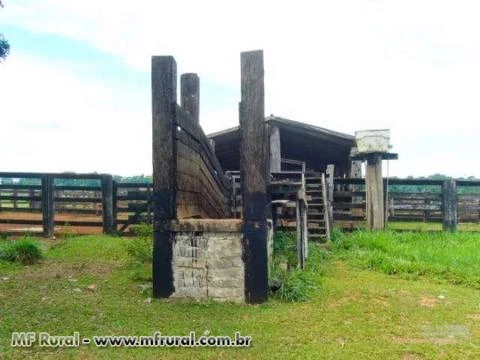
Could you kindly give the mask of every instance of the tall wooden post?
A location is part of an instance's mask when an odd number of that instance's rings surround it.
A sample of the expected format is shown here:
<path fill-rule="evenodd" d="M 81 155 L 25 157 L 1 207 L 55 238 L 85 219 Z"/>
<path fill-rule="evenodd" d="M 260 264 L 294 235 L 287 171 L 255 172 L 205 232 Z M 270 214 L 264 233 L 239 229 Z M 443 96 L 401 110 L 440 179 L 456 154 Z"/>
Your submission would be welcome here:
<path fill-rule="evenodd" d="M 352 162 L 351 160 L 350 173 L 350 178 L 362 178 L 362 161 L 357 160 L 353 160 Z M 359 195 L 352 194 L 352 204 L 361 204 L 362 202 L 362 196 L 357 196 Z M 359 216 L 361 216 L 363 211 L 361 208 L 352 208 L 352 215 Z M 359 190 L 359 185 L 351 185 L 350 184 L 349 189 L 352 193 L 360 191 Z"/>
<path fill-rule="evenodd" d="M 243 242 L 245 265 L 245 294 L 247 303 L 260 303 L 268 300 L 268 262 L 267 239 L 268 234 L 267 219 L 267 209 L 269 205 L 269 200 L 267 195 L 268 149 L 267 143 L 268 139 L 266 128 L 264 112 L 264 80 L 263 51 L 252 51 L 241 53 L 241 89 L 240 118 L 240 133 L 241 137 L 240 152 L 240 161 L 243 203 Z"/>
<path fill-rule="evenodd" d="M 367 158 L 366 173 L 366 194 L 367 222 L 367 229 L 384 229 L 385 225 L 383 185 L 382 172 L 382 157 L 378 154 L 369 154 Z"/>
<path fill-rule="evenodd" d="M 270 172 L 281 172 L 281 150 L 280 131 L 278 126 L 274 124 L 270 124 L 269 127 L 270 161 Z"/>
<path fill-rule="evenodd" d="M 113 182 L 112 175 L 103 175 L 101 180 L 102 192 L 102 207 L 103 229 L 104 234 L 112 234 L 114 225 L 113 206 Z"/>
<path fill-rule="evenodd" d="M 334 179 L 335 167 L 333 164 L 329 164 L 326 168 L 326 179 L 327 189 L 328 205 L 326 209 L 323 210 L 327 212 L 326 216 L 327 215 L 328 216 L 330 227 L 333 228 L 334 220 L 333 212 L 334 192 Z"/>
<path fill-rule="evenodd" d="M 45 237 L 54 237 L 54 178 L 50 175 L 43 175 L 41 179 L 42 191 L 41 201 L 42 209 L 43 233 Z"/>
<path fill-rule="evenodd" d="M 187 73 L 181 75 L 181 107 L 185 109 L 191 116 L 193 120 L 197 123 L 199 123 L 199 110 L 200 98 L 199 77 L 194 73 Z"/>
<path fill-rule="evenodd" d="M 153 56 L 152 61 L 152 128 L 153 144 L 152 148 L 153 172 L 153 202 L 154 224 L 153 261 L 152 267 L 153 297 L 169 297 L 174 291 L 172 263 L 172 252 L 173 234 L 169 228 L 170 222 L 176 218 L 176 180 L 177 154 L 175 137 L 176 125 L 176 96 L 177 69 L 175 59 L 170 56 Z"/>
<path fill-rule="evenodd" d="M 442 202 L 443 224 L 443 230 L 453 232 L 457 230 L 457 204 L 456 181 L 454 180 L 447 180 L 443 183 L 442 190 Z"/>
<path fill-rule="evenodd" d="M 117 224 L 118 212 L 118 185 L 117 181 L 113 180 L 112 200 L 113 222 L 113 229 L 115 233 L 117 230 L 118 222 Z"/>

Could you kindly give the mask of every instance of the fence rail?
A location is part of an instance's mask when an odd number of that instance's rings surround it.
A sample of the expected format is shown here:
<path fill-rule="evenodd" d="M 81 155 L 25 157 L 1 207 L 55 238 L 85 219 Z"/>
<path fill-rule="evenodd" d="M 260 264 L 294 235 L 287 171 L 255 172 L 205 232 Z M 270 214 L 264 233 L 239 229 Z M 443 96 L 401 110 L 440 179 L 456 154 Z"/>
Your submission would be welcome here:
<path fill-rule="evenodd" d="M 122 225 L 126 228 L 130 225 L 144 221 L 151 222 L 152 216 L 152 208 L 146 204 L 150 201 L 153 188 L 152 184 L 144 183 L 118 183 L 113 180 L 111 175 L 101 174 L 28 173 L 0 172 L 0 179 L 10 182 L 0 184 L 0 231 L 12 232 L 17 231 L 33 232 L 42 231 L 45 236 L 52 236 L 56 226 L 64 226 L 96 228 L 107 233 L 113 233 Z M 94 186 L 70 185 L 55 185 L 56 179 L 90 179 L 97 180 L 99 184 Z M 37 184 L 19 184 L 19 179 L 36 179 Z"/>
<path fill-rule="evenodd" d="M 480 223 L 480 181 L 466 180 L 456 180 L 408 179 L 384 179 L 385 196 L 386 212 L 386 219 L 390 222 L 413 222 L 444 223 L 449 212 L 444 209 L 451 209 L 454 213 L 455 223 Z M 332 205 L 333 205 L 334 220 L 343 227 L 363 227 L 363 223 L 366 219 L 366 205 L 365 180 L 360 178 L 334 178 Z M 454 193 L 450 196 L 448 184 L 453 183 Z"/>

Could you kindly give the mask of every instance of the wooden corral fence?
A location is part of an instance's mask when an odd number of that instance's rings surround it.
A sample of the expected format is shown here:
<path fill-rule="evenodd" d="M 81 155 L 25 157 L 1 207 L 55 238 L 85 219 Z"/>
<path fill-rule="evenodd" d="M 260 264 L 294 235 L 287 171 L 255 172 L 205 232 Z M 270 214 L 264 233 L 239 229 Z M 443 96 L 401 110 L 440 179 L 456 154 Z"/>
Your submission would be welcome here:
<path fill-rule="evenodd" d="M 176 197 L 177 209 L 177 218 L 227 218 L 231 217 L 230 203 L 231 199 L 231 184 L 223 172 L 210 143 L 199 124 L 191 117 L 190 113 L 176 104 L 176 115 L 177 125 L 175 132 L 177 165 L 176 172 L 177 193 Z"/>
<path fill-rule="evenodd" d="M 460 180 L 403 179 L 384 179 L 384 188 L 389 190 L 384 192 L 386 207 L 386 221 L 391 222 L 412 222 L 443 223 L 444 230 L 455 230 L 458 223 L 480 222 L 480 181 Z M 334 178 L 333 183 L 333 193 L 330 200 L 333 206 L 333 217 L 335 222 L 345 228 L 362 228 L 366 219 L 365 209 L 366 205 L 365 180 L 360 178 Z"/>
<path fill-rule="evenodd" d="M 87 232 L 98 232 L 113 233 L 119 229 L 123 231 L 130 225 L 145 222 L 151 222 L 152 214 L 151 202 L 152 184 L 134 183 L 118 183 L 114 181 L 111 175 L 105 174 L 36 173 L 24 173 L 2 172 L 0 176 L 3 182 L 0 186 L 0 232 L 24 232 L 31 233 L 42 232 L 47 237 L 53 236 L 55 230 L 59 231 L 59 227 L 83 228 Z M 96 185 L 87 186 L 81 185 L 58 185 L 54 182 L 64 179 L 75 180 L 92 180 Z M 29 179 L 30 184 L 19 184 L 19 179 Z"/>

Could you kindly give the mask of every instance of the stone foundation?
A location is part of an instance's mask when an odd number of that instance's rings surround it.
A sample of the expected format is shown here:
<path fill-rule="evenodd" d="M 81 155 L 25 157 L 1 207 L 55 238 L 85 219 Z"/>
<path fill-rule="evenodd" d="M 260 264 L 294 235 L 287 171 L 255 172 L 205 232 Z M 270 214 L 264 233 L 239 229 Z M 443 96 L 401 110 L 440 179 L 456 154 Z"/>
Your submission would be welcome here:
<path fill-rule="evenodd" d="M 243 258 L 243 252 L 241 228 L 242 222 L 236 219 L 220 220 L 190 219 L 188 220 L 178 220 L 172 224 L 172 229 L 175 233 L 173 248 L 173 257 L 172 264 L 175 290 L 171 297 L 183 298 L 210 299 L 220 301 L 245 302 L 245 268 Z"/>

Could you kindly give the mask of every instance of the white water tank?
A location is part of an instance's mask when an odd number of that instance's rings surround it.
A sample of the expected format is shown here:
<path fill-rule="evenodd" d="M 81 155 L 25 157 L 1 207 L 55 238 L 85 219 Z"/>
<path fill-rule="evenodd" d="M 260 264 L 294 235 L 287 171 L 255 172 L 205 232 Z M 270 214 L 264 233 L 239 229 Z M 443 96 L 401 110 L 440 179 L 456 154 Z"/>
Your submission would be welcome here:
<path fill-rule="evenodd" d="M 364 130 L 356 131 L 355 134 L 356 144 L 358 153 L 387 153 L 391 147 L 390 144 L 390 129 L 377 129 L 375 130 Z"/>

